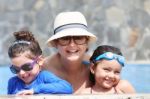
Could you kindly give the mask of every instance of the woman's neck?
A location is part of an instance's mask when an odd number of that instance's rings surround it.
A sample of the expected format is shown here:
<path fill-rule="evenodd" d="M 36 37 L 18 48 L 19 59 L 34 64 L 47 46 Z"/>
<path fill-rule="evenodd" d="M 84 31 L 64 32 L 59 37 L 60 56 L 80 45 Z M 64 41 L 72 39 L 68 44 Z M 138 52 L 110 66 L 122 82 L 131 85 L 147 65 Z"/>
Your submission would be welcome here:
<path fill-rule="evenodd" d="M 77 61 L 70 61 L 60 58 L 60 60 L 62 64 L 61 63 L 62 67 L 61 66 L 62 70 L 63 72 L 64 70 L 65 78 L 65 79 L 71 83 L 73 87 L 74 91 L 74 93 L 78 94 L 81 91 L 90 85 L 89 76 L 90 71 L 89 67 L 84 64 L 83 64 L 81 59 Z"/>

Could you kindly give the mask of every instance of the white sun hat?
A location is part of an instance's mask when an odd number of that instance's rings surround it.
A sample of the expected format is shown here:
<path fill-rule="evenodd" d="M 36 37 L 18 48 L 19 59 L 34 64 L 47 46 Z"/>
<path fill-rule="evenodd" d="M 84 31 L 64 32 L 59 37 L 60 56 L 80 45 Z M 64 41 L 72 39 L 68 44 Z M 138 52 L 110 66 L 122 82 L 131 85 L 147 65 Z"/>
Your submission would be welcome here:
<path fill-rule="evenodd" d="M 89 38 L 89 43 L 95 42 L 97 38 L 96 37 L 96 36 L 88 31 L 87 23 L 85 18 L 82 13 L 78 12 L 63 12 L 59 14 L 58 14 L 55 19 L 54 24 L 54 35 L 49 38 L 46 43 L 49 45 L 47 46 L 51 46 L 55 47 L 54 43 L 54 39 L 55 40 L 62 37 L 69 36 L 88 36 Z"/>

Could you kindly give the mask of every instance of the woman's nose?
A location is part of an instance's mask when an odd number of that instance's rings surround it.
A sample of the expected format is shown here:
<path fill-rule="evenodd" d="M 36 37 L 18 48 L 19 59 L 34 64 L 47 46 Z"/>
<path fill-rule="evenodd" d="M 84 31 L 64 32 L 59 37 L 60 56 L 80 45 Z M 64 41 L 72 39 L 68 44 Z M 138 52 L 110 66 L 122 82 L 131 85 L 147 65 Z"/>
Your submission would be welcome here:
<path fill-rule="evenodd" d="M 76 44 L 73 38 L 71 38 L 70 41 L 69 45 L 71 46 L 75 46 Z"/>

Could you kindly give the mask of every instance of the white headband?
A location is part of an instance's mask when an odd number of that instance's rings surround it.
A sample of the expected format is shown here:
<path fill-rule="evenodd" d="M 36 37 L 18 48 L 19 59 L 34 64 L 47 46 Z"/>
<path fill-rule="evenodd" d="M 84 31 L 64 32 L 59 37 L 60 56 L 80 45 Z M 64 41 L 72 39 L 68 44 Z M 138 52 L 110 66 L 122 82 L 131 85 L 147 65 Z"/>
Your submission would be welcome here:
<path fill-rule="evenodd" d="M 32 43 L 28 41 L 20 40 L 22 41 L 16 41 L 11 45 L 13 46 L 17 44 L 26 44 L 30 45 Z"/>

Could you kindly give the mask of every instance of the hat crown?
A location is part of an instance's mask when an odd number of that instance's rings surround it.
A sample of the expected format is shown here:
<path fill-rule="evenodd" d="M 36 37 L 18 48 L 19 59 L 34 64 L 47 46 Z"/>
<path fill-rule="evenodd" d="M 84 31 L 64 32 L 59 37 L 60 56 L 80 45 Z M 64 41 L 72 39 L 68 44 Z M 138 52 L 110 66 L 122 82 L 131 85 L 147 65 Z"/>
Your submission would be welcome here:
<path fill-rule="evenodd" d="M 87 26 L 87 23 L 85 18 L 82 13 L 78 12 L 65 12 L 58 14 L 55 19 L 54 24 L 54 30 L 59 27 L 63 26 L 64 25 L 75 23 L 77 23 L 82 24 Z"/>

